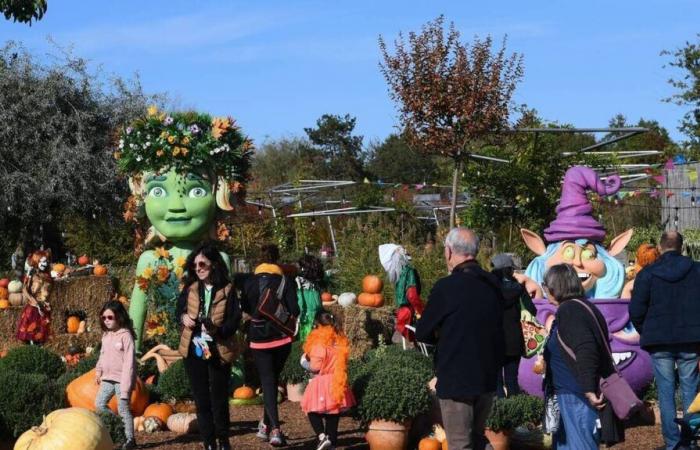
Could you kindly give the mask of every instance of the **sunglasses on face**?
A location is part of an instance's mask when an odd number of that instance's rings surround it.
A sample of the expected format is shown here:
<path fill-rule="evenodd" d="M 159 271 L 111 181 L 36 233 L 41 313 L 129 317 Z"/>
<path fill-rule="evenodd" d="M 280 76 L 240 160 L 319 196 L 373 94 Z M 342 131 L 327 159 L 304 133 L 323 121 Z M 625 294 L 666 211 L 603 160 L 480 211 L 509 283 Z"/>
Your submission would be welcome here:
<path fill-rule="evenodd" d="M 196 268 L 199 269 L 207 269 L 211 267 L 211 264 L 206 262 L 200 261 L 198 262 L 196 262 Z"/>
<path fill-rule="evenodd" d="M 110 320 L 110 321 L 114 320 L 115 316 L 113 315 L 104 315 L 101 317 L 103 321 L 105 321 Z"/>

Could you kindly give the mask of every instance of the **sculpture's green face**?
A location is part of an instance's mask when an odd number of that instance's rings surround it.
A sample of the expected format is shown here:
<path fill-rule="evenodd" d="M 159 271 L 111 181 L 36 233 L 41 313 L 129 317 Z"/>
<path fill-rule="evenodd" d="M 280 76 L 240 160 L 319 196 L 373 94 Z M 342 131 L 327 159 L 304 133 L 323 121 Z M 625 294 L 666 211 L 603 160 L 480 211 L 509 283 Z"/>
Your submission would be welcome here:
<path fill-rule="evenodd" d="M 158 232 L 172 242 L 197 240 L 204 236 L 208 231 L 214 219 L 216 208 L 216 202 L 212 184 L 210 181 L 197 174 L 190 173 L 183 175 L 172 170 L 163 174 L 149 174 L 145 180 L 145 206 L 147 217 Z"/>

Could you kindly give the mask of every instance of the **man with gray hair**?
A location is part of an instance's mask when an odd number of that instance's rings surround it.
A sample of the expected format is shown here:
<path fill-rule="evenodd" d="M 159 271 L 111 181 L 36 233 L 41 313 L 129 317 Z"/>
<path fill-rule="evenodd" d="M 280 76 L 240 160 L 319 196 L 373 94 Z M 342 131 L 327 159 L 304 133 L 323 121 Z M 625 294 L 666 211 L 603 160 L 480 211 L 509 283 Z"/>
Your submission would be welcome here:
<path fill-rule="evenodd" d="M 473 231 L 465 228 L 453 228 L 445 238 L 445 259 L 450 275 L 437 281 L 432 290 L 423 314 L 416 327 L 417 341 L 435 344 L 437 348 L 435 362 L 437 377 L 437 395 L 439 399 L 449 450 L 480 449 L 486 448 L 487 441 L 484 435 L 485 422 L 490 412 L 495 391 L 497 376 L 504 360 L 504 345 L 502 296 L 497 279 L 490 273 L 482 269 L 476 260 L 479 247 L 479 239 Z"/>

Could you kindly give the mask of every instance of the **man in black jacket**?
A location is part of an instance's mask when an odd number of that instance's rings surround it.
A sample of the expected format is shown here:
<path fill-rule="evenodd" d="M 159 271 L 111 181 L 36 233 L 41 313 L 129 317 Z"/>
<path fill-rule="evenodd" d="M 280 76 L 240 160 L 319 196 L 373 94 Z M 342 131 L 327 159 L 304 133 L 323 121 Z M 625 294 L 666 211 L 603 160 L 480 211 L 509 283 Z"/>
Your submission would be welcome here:
<path fill-rule="evenodd" d="M 496 386 L 497 373 L 501 369 L 504 353 L 504 344 L 502 298 L 497 278 L 483 270 L 475 259 L 479 246 L 479 239 L 472 231 L 465 228 L 455 228 L 450 231 L 445 241 L 445 258 L 450 275 L 441 279 L 434 285 L 422 317 L 417 324 L 416 337 L 419 342 L 435 343 L 437 347 L 435 362 L 437 377 L 437 391 L 449 448 L 453 450 L 484 448 L 486 441 L 484 434 L 485 422 L 490 412 Z"/>
<path fill-rule="evenodd" d="M 674 420 L 676 416 L 675 397 L 675 379 L 679 377 L 684 413 L 695 397 L 700 379 L 698 369 L 700 338 L 700 264 L 681 254 L 683 239 L 680 233 L 671 231 L 663 233 L 659 246 L 661 256 L 657 261 L 643 269 L 636 277 L 629 310 L 631 320 L 641 337 L 640 345 L 651 354 L 661 413 L 662 430 L 667 450 L 675 448 L 680 440 L 680 431 Z"/>

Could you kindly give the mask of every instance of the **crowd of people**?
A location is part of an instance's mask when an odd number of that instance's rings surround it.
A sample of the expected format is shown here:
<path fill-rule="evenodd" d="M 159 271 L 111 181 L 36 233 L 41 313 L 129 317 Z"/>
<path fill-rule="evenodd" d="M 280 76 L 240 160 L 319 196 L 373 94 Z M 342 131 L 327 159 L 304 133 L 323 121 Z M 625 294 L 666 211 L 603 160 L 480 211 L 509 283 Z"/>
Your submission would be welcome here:
<path fill-rule="evenodd" d="M 230 449 L 228 399 L 231 365 L 238 351 L 234 337 L 244 317 L 247 324 L 247 342 L 260 377 L 265 408 L 256 435 L 273 446 L 285 446 L 277 405 L 279 378 L 294 339 L 304 339 L 302 365 L 312 376 L 300 404 L 318 438 L 318 450 L 337 446 L 339 415 L 356 404 L 346 376 L 350 345 L 332 314 L 322 308 L 318 290 L 323 277 L 322 263 L 309 254 L 299 261 L 300 272 L 296 280 L 288 279 L 278 264 L 280 256 L 276 245 L 261 247 L 261 262 L 237 290 L 230 281 L 226 264 L 214 244 L 203 244 L 191 253 L 185 265 L 184 286 L 176 307 L 182 330 L 180 346 L 195 403 L 204 449 Z M 457 227 L 446 234 L 444 256 L 449 275 L 435 282 L 425 306 L 420 299 L 420 280 L 402 246 L 380 247 L 380 259 L 398 292 L 397 333 L 407 339 L 435 346 L 436 393 L 450 450 L 489 448 L 483 432 L 495 398 L 519 394 L 518 366 L 526 350 L 520 320 L 523 309 L 533 315 L 537 312 L 528 292 L 514 277 L 515 263 L 506 253 L 492 257 L 490 272 L 478 264 L 479 238 L 473 231 Z M 607 322 L 594 303 L 587 299 L 577 271 L 569 264 L 555 264 L 547 269 L 542 286 L 546 299 L 557 308 L 543 350 L 545 367 L 543 387 L 546 397 L 556 397 L 557 421 L 550 425 L 556 449 L 596 449 L 601 441 L 609 444 L 624 440 L 624 428 L 610 402 L 601 391 L 601 381 L 617 372 L 609 348 Z M 641 337 L 641 347 L 651 353 L 661 412 L 663 434 L 667 449 L 686 448 L 676 416 L 675 391 L 679 380 L 684 412 L 697 394 L 700 333 L 700 265 L 682 254 L 682 235 L 666 231 L 659 241 L 658 258 L 641 269 L 631 290 L 630 318 Z M 103 337 L 96 382 L 101 385 L 95 406 L 102 411 L 112 394 L 117 394 L 128 440 L 124 448 L 135 448 L 133 425 L 127 401 L 135 375 L 133 326 L 120 302 L 107 302 L 101 313 Z M 296 328 L 289 330 L 288 317 L 298 318 Z"/>

